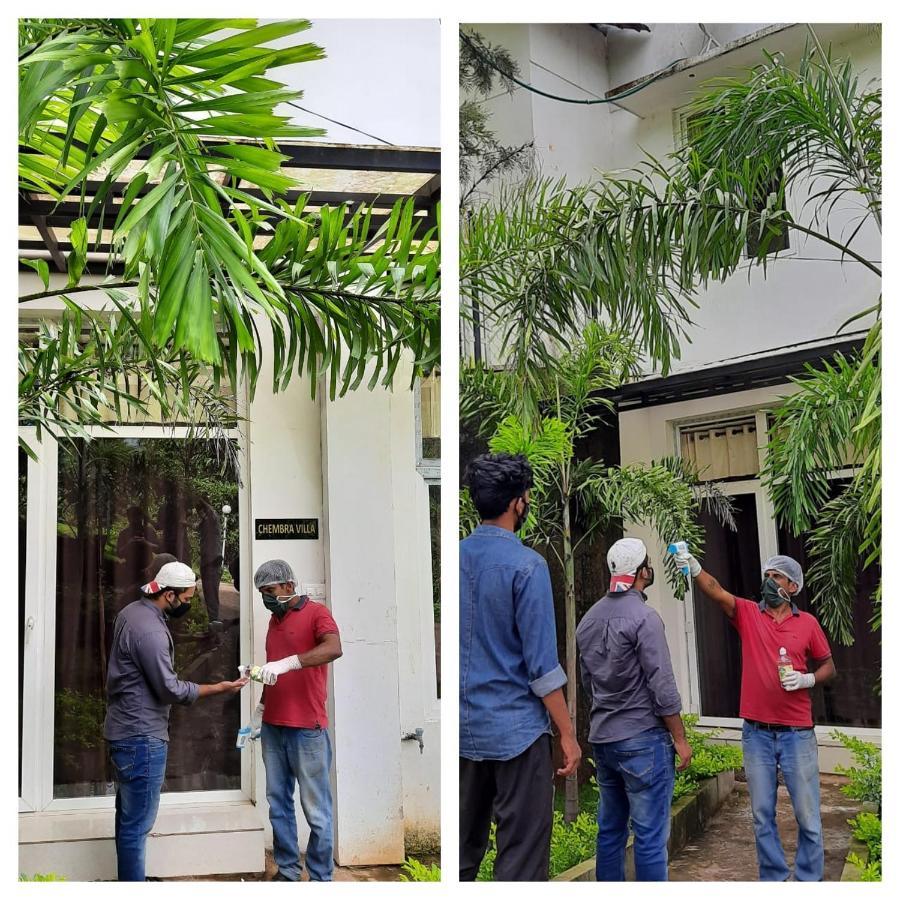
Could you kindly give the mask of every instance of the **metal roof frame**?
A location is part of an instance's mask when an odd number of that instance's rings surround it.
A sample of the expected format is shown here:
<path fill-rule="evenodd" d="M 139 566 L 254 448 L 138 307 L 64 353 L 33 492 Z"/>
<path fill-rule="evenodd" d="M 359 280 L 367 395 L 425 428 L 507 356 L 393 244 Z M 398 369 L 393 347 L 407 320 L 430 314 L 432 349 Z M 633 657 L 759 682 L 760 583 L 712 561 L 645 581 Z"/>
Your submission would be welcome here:
<path fill-rule="evenodd" d="M 373 213 L 370 227 L 372 234 L 385 222 L 392 206 L 399 200 L 412 199 L 422 233 L 437 224 L 437 208 L 440 198 L 440 150 L 435 148 L 331 144 L 308 142 L 281 142 L 276 148 L 287 157 L 283 168 L 302 170 L 306 173 L 301 184 L 287 193 L 284 198 L 293 203 L 302 194 L 308 194 L 307 207 L 347 205 L 349 210 L 372 203 L 379 212 Z M 67 229 L 81 213 L 80 194 L 74 193 L 60 202 L 49 196 L 26 194 L 19 197 L 19 256 L 47 258 L 58 271 L 66 272 L 65 255 L 72 247 L 66 236 L 55 231 Z M 128 181 L 123 177 L 110 191 L 105 201 L 95 212 L 88 224 L 92 260 L 109 256 L 111 249 L 108 240 L 102 239 L 98 246 L 96 232 L 102 220 L 104 230 L 111 228 Z M 87 197 L 100 187 L 101 181 L 89 181 L 86 187 Z M 352 187 L 336 188 L 328 180 L 353 181 Z M 156 184 L 148 182 L 140 194 L 147 194 Z M 246 193 L 262 198 L 261 191 L 250 189 Z M 320 188 L 313 184 L 320 173 Z M 137 157 L 148 158 L 149 149 Z M 27 228 L 31 233 L 22 234 L 21 228 Z M 391 187 L 391 175 L 398 184 Z M 109 271 L 117 270 L 114 263 Z"/>

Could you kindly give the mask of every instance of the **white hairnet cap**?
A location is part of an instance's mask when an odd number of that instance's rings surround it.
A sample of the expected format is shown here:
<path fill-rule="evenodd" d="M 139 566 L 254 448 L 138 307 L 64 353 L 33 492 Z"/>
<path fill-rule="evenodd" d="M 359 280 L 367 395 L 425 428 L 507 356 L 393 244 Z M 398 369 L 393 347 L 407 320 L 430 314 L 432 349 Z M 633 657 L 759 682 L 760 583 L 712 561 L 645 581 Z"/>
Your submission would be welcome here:
<path fill-rule="evenodd" d="M 254 573 L 254 584 L 257 589 L 274 584 L 292 583 L 296 585 L 296 578 L 290 564 L 280 558 L 263 562 Z"/>
<path fill-rule="evenodd" d="M 625 574 L 634 574 L 648 556 L 645 544 L 640 539 L 632 538 L 623 538 L 614 543 L 608 552 L 607 559 L 609 569 L 612 575 Z"/>
<path fill-rule="evenodd" d="M 804 584 L 804 578 L 802 569 L 799 563 L 791 557 L 784 555 L 778 555 L 768 558 L 761 569 L 764 576 L 765 572 L 771 570 L 777 571 L 798 585 L 798 591 L 802 589 Z"/>
<path fill-rule="evenodd" d="M 197 580 L 195 573 L 189 566 L 181 562 L 175 561 L 167 563 L 161 567 L 153 580 L 141 588 L 142 592 L 146 594 L 154 594 L 166 588 L 186 588 L 194 586 Z"/>

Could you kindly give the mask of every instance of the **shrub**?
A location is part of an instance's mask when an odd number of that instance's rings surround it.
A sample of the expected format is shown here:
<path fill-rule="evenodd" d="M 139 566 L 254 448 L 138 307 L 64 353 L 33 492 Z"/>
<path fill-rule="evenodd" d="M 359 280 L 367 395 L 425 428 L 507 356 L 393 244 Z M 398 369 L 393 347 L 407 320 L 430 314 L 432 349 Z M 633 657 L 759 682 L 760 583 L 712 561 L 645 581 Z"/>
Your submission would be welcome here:
<path fill-rule="evenodd" d="M 693 750 L 693 754 L 690 766 L 685 772 L 676 772 L 675 787 L 673 801 L 693 792 L 702 780 L 727 770 L 739 768 L 744 764 L 741 747 L 711 743 L 711 739 L 719 735 L 721 731 L 717 729 L 707 732 L 697 731 L 695 726 L 698 720 L 697 715 L 684 715 L 683 719 L 687 739 Z"/>
<path fill-rule="evenodd" d="M 882 792 L 881 765 L 881 749 L 875 745 L 835 730 L 830 735 L 839 741 L 846 749 L 850 750 L 857 765 L 850 767 L 836 766 L 835 771 L 849 778 L 849 783 L 841 788 L 845 795 L 858 800 L 877 803 L 880 813 Z"/>
<path fill-rule="evenodd" d="M 425 866 L 422 862 L 410 856 L 401 867 L 403 874 L 400 875 L 400 880 L 404 882 L 416 882 L 441 881 L 441 872 L 440 868 L 437 864 L 433 863 L 429 866 Z"/>
<path fill-rule="evenodd" d="M 48 873 L 46 874 L 35 874 L 31 876 L 23 874 L 19 874 L 19 881 L 67 881 L 66 877 L 52 873 Z"/>

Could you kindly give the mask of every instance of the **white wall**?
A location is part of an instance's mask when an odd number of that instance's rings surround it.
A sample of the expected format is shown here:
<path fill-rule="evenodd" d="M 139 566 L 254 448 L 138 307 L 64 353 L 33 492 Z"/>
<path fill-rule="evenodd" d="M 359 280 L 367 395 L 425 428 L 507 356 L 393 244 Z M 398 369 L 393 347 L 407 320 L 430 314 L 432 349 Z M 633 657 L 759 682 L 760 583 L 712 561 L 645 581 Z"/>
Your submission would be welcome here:
<path fill-rule="evenodd" d="M 760 269 L 743 264 L 729 280 L 699 292 L 686 338 L 681 341 L 681 359 L 673 361 L 673 374 L 748 355 L 768 353 L 802 343 L 832 339 L 848 319 L 877 300 L 881 279 L 851 259 L 841 262 L 839 250 L 794 231 L 790 249 L 774 260 L 765 277 Z M 486 104 L 493 114 L 489 124 L 503 143 L 518 144 L 534 136 L 539 173 L 553 177 L 566 176 L 569 183 L 591 180 L 601 172 L 630 168 L 642 158 L 644 150 L 662 160 L 676 148 L 676 117 L 704 81 L 718 75 L 733 74 L 763 60 L 763 50 L 784 52 L 789 64 L 798 59 L 808 36 L 802 27 L 777 32 L 734 53 L 726 53 L 699 66 L 696 73 L 681 73 L 661 80 L 626 104 L 633 109 L 612 105 L 595 107 L 573 106 L 545 99 L 519 88 L 511 97 L 502 93 Z M 661 68 L 673 58 L 699 52 L 706 40 L 695 24 L 654 24 L 651 35 L 611 30 L 608 40 L 586 25 L 472 25 L 490 41 L 504 45 L 519 61 L 523 77 L 543 89 L 565 96 L 582 96 L 576 85 L 601 97 L 608 89 Z M 880 77 L 880 37 L 863 25 L 816 26 L 822 40 L 832 46 L 835 57 L 851 58 L 862 86 Z M 850 234 L 859 213 L 857 200 L 839 204 L 827 220 L 833 235 Z M 881 260 L 881 240 L 876 227 L 867 225 L 854 240 L 854 249 L 868 259 Z M 761 30 L 763 23 L 708 26 L 722 44 Z M 789 208 L 798 218 L 811 186 L 798 183 L 788 199 Z M 841 336 L 863 331 L 871 322 L 861 319 Z"/>
<path fill-rule="evenodd" d="M 395 572 L 397 596 L 397 623 L 399 644 L 400 724 L 402 734 L 414 733 L 417 728 L 424 728 L 424 749 L 416 741 L 406 740 L 401 745 L 404 829 L 411 846 L 437 846 L 440 841 L 440 759 L 441 737 L 440 704 L 436 694 L 435 646 L 428 486 L 416 469 L 415 424 L 412 393 L 405 390 L 412 369 L 408 363 L 398 369 L 391 405 L 391 447 L 393 491 L 393 525 L 395 534 L 403 536 L 395 544 Z"/>
<path fill-rule="evenodd" d="M 790 249 L 778 255 L 765 275 L 757 266 L 749 274 L 746 261 L 727 282 L 713 284 L 697 295 L 698 308 L 690 311 L 693 324 L 681 346 L 682 358 L 673 364 L 672 372 L 694 369 L 716 362 L 834 336 L 850 317 L 874 303 L 881 289 L 879 277 L 850 259 L 841 264 L 839 250 L 793 231 L 790 237 Z M 688 105 L 697 86 L 682 76 L 677 92 L 668 91 L 666 104 L 641 118 L 621 108 L 612 114 L 614 141 L 610 169 L 630 168 L 638 160 L 641 148 L 660 159 L 675 150 L 676 111 Z M 836 57 L 851 58 L 862 85 L 880 74 L 880 48 L 867 32 L 848 27 L 844 42 L 833 45 Z M 858 200 L 838 204 L 827 220 L 832 235 L 850 234 L 859 214 Z M 868 225 L 853 242 L 854 249 L 868 259 L 881 260 L 881 242 L 877 228 Z M 788 199 L 789 210 L 802 222 L 809 222 L 810 212 L 800 212 L 810 192 L 809 184 L 797 184 Z M 796 36 L 776 34 L 757 44 L 754 56 L 761 60 L 763 47 L 774 53 L 784 41 L 796 42 Z M 864 320 L 853 324 L 849 332 L 858 331 L 871 323 Z M 729 64 L 725 56 L 720 67 L 724 72 Z M 715 74 L 707 67 L 703 79 Z"/>

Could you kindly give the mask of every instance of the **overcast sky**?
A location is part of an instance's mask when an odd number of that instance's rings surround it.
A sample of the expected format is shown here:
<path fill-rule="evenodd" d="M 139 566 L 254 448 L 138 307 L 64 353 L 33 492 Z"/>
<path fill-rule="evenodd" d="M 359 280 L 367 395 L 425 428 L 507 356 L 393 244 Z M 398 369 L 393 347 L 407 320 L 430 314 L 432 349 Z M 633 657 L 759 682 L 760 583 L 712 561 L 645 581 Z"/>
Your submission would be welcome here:
<path fill-rule="evenodd" d="M 305 92 L 300 105 L 398 145 L 435 147 L 440 145 L 440 40 L 438 20 L 364 20 L 356 19 L 332 20 L 314 19 L 310 30 L 289 40 L 306 40 L 324 47 L 326 59 L 273 70 L 271 76 Z M 297 123 L 328 128 L 327 135 L 317 140 L 339 143 L 376 144 L 374 139 L 299 111 L 288 108 Z"/>

